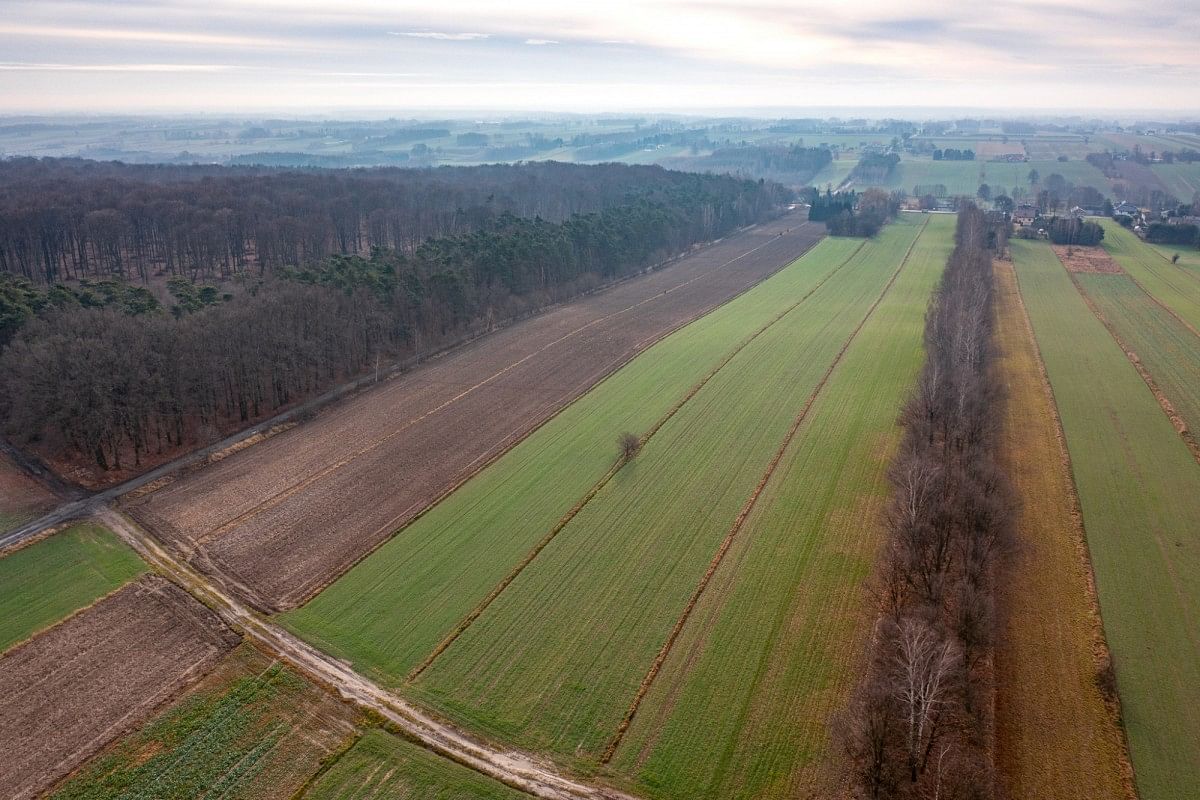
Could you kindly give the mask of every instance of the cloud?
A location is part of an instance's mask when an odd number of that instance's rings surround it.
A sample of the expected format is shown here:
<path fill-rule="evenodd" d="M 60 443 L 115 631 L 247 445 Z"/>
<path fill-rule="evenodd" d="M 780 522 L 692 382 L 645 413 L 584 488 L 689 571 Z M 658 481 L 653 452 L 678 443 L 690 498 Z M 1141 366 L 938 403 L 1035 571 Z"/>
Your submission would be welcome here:
<path fill-rule="evenodd" d="M 550 45 L 554 45 L 559 44 L 558 40 L 534 38 L 524 40 L 525 45 L 539 46 Z"/>
<path fill-rule="evenodd" d="M 0 71 L 22 71 L 109 72 L 200 73 L 227 72 L 241 69 L 232 65 L 204 64 L 78 64 L 23 62 L 0 62 Z"/>
<path fill-rule="evenodd" d="M 469 41 L 486 39 L 490 38 L 491 34 L 475 32 L 452 32 L 430 31 L 389 31 L 387 35 L 447 41 Z"/>

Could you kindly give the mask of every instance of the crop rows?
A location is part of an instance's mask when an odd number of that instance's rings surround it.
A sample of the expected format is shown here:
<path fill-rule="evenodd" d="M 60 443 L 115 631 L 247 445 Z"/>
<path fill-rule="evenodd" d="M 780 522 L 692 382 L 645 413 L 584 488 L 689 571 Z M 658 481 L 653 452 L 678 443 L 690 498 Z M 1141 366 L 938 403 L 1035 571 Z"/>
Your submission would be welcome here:
<path fill-rule="evenodd" d="M 1158 251 L 1142 242 L 1134 233 L 1111 221 L 1104 221 L 1105 235 L 1103 246 L 1142 288 L 1182 322 L 1200 332 L 1200 273 L 1172 263 Z"/>
<path fill-rule="evenodd" d="M 1200 468 L 1131 363 L 1086 305 L 1052 251 L 1043 245 L 1013 241 L 1012 249 L 1022 292 L 1057 403 L 1072 464 L 1108 642 L 1113 652 L 1124 720 L 1140 794 L 1146 800 L 1195 797 L 1200 793 L 1200 544 Z"/>
<path fill-rule="evenodd" d="M 788 450 L 635 719 L 614 763 L 657 797 L 787 797 L 821 793 L 822 769 L 827 766 L 829 716 L 843 701 L 870 623 L 863 583 L 872 566 L 879 539 L 878 516 L 889 491 L 884 475 L 899 436 L 895 418 L 921 365 L 923 321 L 928 299 L 952 247 L 953 217 L 934 217 L 914 248 L 900 277 L 848 349 Z"/>

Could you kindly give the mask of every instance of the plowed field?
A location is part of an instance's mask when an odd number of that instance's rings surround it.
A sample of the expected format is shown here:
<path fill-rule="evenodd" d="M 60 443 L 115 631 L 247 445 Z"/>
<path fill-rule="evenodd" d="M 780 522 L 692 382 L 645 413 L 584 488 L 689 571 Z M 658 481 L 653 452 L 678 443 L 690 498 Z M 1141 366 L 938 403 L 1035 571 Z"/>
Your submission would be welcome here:
<path fill-rule="evenodd" d="M 287 609 L 302 602 L 387 538 L 390 534 L 596 383 L 666 333 L 722 303 L 794 260 L 820 237 L 824 227 L 801 222 L 793 215 L 716 243 L 664 269 L 510 327 L 392 381 L 301 426 L 137 500 L 131 510 L 138 519 L 254 605 L 267 610 Z"/>

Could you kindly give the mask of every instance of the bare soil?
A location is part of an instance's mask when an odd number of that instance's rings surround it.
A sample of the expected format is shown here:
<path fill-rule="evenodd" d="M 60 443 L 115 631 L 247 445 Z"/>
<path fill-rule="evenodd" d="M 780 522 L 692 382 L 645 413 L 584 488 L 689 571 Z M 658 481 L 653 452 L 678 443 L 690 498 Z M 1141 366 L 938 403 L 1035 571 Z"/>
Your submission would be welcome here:
<path fill-rule="evenodd" d="M 1072 247 L 1068 255 L 1068 247 L 1059 245 L 1052 245 L 1053 250 L 1068 272 L 1098 274 L 1124 274 L 1124 270 L 1112 257 L 1107 250 L 1099 246 L 1091 247 Z"/>
<path fill-rule="evenodd" d="M 820 238 L 824 226 L 803 223 L 794 215 L 720 241 L 662 270 L 508 327 L 362 394 L 304 424 L 130 502 L 130 512 L 197 567 L 261 610 L 279 611 L 300 605 L 404 525 L 607 375 L 667 333 L 719 305 L 791 262 Z"/>
<path fill-rule="evenodd" d="M 25 473 L 4 454 L 0 454 L 0 531 L 8 530 L 36 517 L 54 505 L 56 501 L 56 497 L 36 480 Z"/>
<path fill-rule="evenodd" d="M 0 797 L 25 798 L 39 794 L 122 733 L 132 729 L 186 685 L 204 675 L 239 640 L 218 617 L 173 584 L 157 576 L 146 576 L 26 643 L 7 652 L 0 662 L 0 739 Z"/>

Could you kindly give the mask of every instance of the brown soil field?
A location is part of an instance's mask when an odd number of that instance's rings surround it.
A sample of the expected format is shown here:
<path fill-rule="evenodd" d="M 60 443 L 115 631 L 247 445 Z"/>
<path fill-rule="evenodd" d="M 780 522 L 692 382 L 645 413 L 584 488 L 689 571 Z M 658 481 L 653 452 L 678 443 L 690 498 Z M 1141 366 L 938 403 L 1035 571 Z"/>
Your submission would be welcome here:
<path fill-rule="evenodd" d="M 238 640 L 213 613 L 161 577 L 146 576 L 4 655 L 0 662 L 0 740 L 0 797 L 25 798 L 39 794 L 118 736 L 141 723 L 155 709 L 189 683 L 204 675 Z"/>
<path fill-rule="evenodd" d="M 129 512 L 197 566 L 260 609 L 278 611 L 300 605 L 417 515 L 607 375 L 667 333 L 723 303 L 794 260 L 823 235 L 824 226 L 802 222 L 795 213 L 708 246 L 666 268 L 505 328 L 354 398 L 301 425 L 131 502 Z"/>
<path fill-rule="evenodd" d="M 1099 246 L 1091 247 L 1073 247 L 1069 256 L 1067 246 L 1052 245 L 1052 249 L 1069 272 L 1080 273 L 1113 274 L 1123 274 L 1124 270 L 1112 257 L 1107 250 Z"/>
<path fill-rule="evenodd" d="M 1035 797 L 1050 800 L 1084 798 L 1100 800 L 1134 797 L 1128 759 L 1114 708 L 1108 707 L 1094 680 L 1106 650 L 1092 583 L 1091 569 L 1064 444 L 1061 439 L 1053 401 L 1022 304 L 1011 263 L 997 261 L 996 266 L 998 310 L 997 335 L 1008 396 L 1004 425 L 1005 465 L 1023 502 L 1018 531 L 1021 550 L 1001 582 L 1000 604 L 1007 614 L 996 650 L 996 762 L 1006 797 Z"/>
<path fill-rule="evenodd" d="M 26 474 L 4 455 L 0 453 L 0 532 L 12 529 L 36 517 L 53 506 L 57 500 L 54 495 L 34 479 Z"/>

